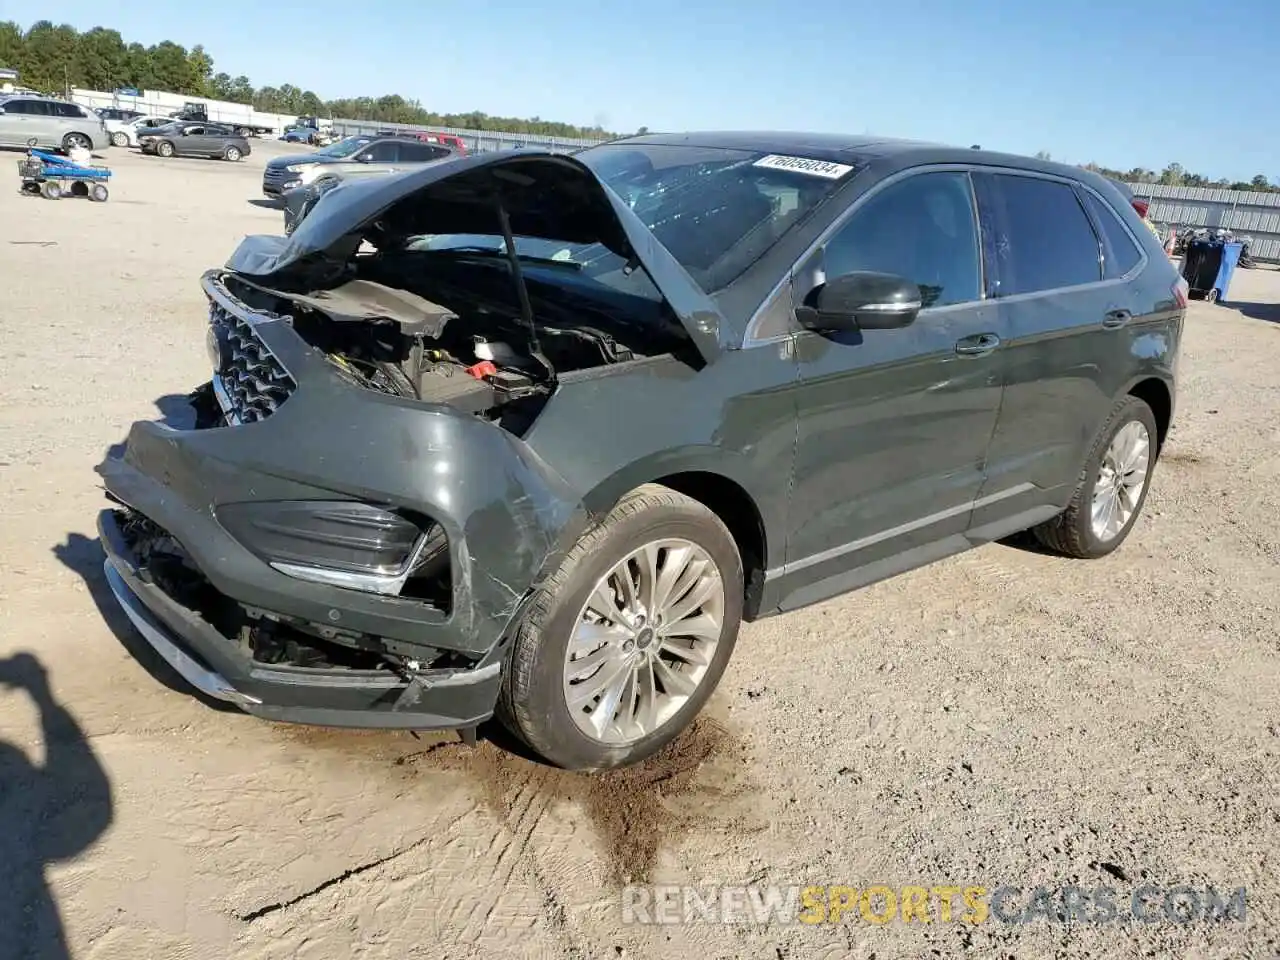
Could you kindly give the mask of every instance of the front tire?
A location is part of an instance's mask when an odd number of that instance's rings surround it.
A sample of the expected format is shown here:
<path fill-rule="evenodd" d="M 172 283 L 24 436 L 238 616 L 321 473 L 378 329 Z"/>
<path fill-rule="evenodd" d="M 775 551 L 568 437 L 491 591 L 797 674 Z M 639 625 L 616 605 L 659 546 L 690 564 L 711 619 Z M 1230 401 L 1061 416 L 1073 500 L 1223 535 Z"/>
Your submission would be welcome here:
<path fill-rule="evenodd" d="M 669 488 L 647 484 L 624 497 L 601 523 L 581 538 L 533 599 L 515 632 L 498 704 L 498 716 L 509 729 L 547 761 L 570 770 L 599 770 L 637 763 L 663 748 L 692 721 L 716 687 L 735 646 L 743 608 L 743 565 L 734 540 L 721 520 L 702 504 Z"/>
<path fill-rule="evenodd" d="M 1150 480 L 1158 455 L 1158 432 L 1154 414 L 1145 402 L 1133 396 L 1127 396 L 1116 403 L 1095 440 L 1067 509 L 1057 517 L 1033 529 L 1038 541 L 1053 551 L 1078 559 L 1096 559 L 1110 554 L 1125 541 L 1141 511 L 1150 488 Z"/>
<path fill-rule="evenodd" d="M 167 141 L 162 141 L 156 145 L 156 151 L 157 155 L 163 158 L 170 158 L 174 156 L 175 150 L 173 144 Z"/>
<path fill-rule="evenodd" d="M 227 146 L 222 154 L 225 161 L 235 162 L 241 160 L 241 152 L 236 146 Z"/>
<path fill-rule="evenodd" d="M 111 138 L 112 144 L 116 147 L 123 148 L 128 146 L 128 136 L 123 132 L 117 131 L 112 134 Z"/>
<path fill-rule="evenodd" d="M 69 154 L 71 150 L 77 147 L 88 150 L 92 150 L 92 143 L 87 136 L 79 133 L 68 133 L 63 139 L 62 144 L 64 152 Z"/>

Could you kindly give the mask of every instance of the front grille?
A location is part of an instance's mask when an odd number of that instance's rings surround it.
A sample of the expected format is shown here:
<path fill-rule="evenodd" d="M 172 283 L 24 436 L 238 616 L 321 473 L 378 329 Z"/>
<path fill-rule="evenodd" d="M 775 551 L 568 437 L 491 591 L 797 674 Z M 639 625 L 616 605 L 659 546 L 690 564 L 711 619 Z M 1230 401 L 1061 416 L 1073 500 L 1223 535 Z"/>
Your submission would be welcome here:
<path fill-rule="evenodd" d="M 259 338 L 251 325 L 215 301 L 210 300 L 211 352 L 223 359 L 213 379 L 215 393 L 224 412 L 232 423 L 250 423 L 260 421 L 274 413 L 296 388 L 296 382 Z"/>

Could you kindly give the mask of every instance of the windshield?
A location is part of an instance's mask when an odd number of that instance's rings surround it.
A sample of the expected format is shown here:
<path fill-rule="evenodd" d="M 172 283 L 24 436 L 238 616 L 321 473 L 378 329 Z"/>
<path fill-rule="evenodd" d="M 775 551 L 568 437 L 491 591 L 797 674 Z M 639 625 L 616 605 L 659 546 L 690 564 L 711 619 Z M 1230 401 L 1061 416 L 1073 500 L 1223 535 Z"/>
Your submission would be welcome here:
<path fill-rule="evenodd" d="M 690 146 L 607 144 L 576 153 L 628 206 L 707 293 L 715 293 L 737 278 L 858 167 L 851 165 L 727 149 Z M 600 244 L 576 245 L 529 237 L 516 237 L 516 253 L 523 258 L 576 262 L 595 280 L 643 294 L 640 272 L 626 271 L 622 259 Z M 505 249 L 501 236 L 459 235 L 426 235 L 413 238 L 409 246 L 420 251 L 471 248 L 497 253 Z"/>
<path fill-rule="evenodd" d="M 372 138 L 365 136 L 352 136 L 317 151 L 316 153 L 323 156 L 343 158 L 354 154 L 364 146 L 371 142 Z"/>

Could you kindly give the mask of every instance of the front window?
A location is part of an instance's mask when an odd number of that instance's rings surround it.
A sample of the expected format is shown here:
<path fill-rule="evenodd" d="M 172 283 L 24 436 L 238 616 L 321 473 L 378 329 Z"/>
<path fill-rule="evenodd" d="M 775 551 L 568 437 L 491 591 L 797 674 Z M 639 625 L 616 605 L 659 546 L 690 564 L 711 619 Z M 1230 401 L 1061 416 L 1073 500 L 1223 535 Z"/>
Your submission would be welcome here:
<path fill-rule="evenodd" d="M 351 156 L 358 152 L 361 148 L 372 142 L 372 137 L 352 136 L 322 149 L 317 151 L 317 155 L 339 158 L 343 158 Z"/>

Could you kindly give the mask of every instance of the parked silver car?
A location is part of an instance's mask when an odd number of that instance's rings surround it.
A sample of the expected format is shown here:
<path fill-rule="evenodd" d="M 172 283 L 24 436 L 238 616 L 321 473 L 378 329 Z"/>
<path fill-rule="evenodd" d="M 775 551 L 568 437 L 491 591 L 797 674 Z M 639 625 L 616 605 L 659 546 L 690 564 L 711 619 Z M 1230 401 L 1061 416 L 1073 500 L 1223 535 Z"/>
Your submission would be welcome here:
<path fill-rule="evenodd" d="M 0 146 L 13 147 L 25 147 L 34 139 L 38 147 L 68 150 L 76 146 L 92 150 L 106 148 L 111 142 L 103 119 L 86 107 L 70 102 L 47 97 L 23 95 L 6 98 L 0 102 Z"/>

